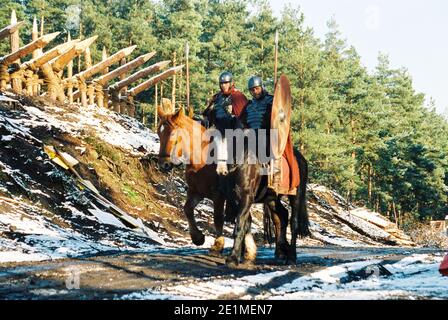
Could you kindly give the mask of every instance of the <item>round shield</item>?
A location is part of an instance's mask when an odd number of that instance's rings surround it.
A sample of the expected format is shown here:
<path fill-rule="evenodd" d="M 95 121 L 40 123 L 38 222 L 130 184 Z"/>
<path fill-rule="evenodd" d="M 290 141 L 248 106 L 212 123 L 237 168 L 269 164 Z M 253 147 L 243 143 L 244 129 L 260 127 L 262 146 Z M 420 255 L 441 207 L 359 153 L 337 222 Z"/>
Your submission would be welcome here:
<path fill-rule="evenodd" d="M 274 129 L 271 133 L 271 144 L 273 155 L 278 160 L 282 155 L 285 149 L 290 130 L 291 108 L 292 100 L 289 80 L 285 75 L 281 75 L 276 85 L 271 115 L 271 129 Z"/>

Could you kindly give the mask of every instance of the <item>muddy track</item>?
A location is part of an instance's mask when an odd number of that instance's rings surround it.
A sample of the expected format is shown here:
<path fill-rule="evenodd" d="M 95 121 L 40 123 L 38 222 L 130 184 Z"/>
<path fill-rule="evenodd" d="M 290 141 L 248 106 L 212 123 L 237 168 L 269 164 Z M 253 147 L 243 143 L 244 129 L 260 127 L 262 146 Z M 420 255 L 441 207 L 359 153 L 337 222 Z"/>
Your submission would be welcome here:
<path fill-rule="evenodd" d="M 348 248 L 326 247 L 308 247 L 299 249 L 297 266 L 282 266 L 272 259 L 274 249 L 266 248 L 261 249 L 255 266 L 248 268 L 230 269 L 225 265 L 223 257 L 209 257 L 206 251 L 191 248 L 177 249 L 162 249 L 149 252 L 111 254 L 99 256 L 29 263 L 4 264 L 0 266 L 0 299 L 119 299 L 123 297 L 132 299 L 141 297 L 132 294 L 143 292 L 167 292 L 179 290 L 172 288 L 189 287 L 193 289 L 193 298 L 243 299 L 254 298 L 266 294 L 298 278 L 320 270 L 324 268 L 351 262 L 375 260 L 380 259 L 386 264 L 395 262 L 413 254 L 434 253 L 439 251 L 428 249 L 389 248 Z M 227 281 L 231 287 L 233 281 L 236 288 L 241 280 L 251 276 L 262 276 L 266 274 L 273 275 L 266 281 L 242 290 L 230 289 L 224 292 L 209 295 L 206 283 L 214 281 Z M 182 292 L 176 292 L 183 298 Z"/>

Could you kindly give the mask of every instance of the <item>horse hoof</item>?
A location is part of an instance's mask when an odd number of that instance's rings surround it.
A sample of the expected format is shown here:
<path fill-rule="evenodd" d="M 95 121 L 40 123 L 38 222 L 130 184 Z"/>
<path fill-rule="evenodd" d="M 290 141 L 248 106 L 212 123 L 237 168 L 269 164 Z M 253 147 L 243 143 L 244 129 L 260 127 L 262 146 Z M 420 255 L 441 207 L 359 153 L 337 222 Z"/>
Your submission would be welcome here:
<path fill-rule="evenodd" d="M 256 268 L 255 263 L 254 261 L 244 261 L 243 263 L 239 265 L 239 268 L 247 270 L 254 270 Z"/>
<path fill-rule="evenodd" d="M 197 246 L 202 246 L 205 242 L 205 236 L 202 234 L 193 236 L 191 236 L 193 243 Z"/>
<path fill-rule="evenodd" d="M 230 268 L 237 268 L 238 266 L 238 259 L 236 257 L 232 256 L 228 256 L 225 261 L 226 265 Z"/>
<path fill-rule="evenodd" d="M 208 256 L 215 257 L 222 257 L 222 252 L 215 250 L 210 249 L 208 254 L 210 255 Z"/>

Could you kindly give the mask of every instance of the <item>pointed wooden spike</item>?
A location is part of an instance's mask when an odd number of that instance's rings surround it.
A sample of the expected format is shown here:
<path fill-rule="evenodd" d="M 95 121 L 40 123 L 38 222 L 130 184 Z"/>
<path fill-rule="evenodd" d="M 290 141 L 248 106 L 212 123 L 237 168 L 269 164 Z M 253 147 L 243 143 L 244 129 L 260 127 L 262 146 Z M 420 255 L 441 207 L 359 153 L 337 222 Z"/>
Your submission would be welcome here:
<path fill-rule="evenodd" d="M 77 56 L 81 55 L 85 50 L 85 49 L 89 46 L 96 40 L 98 36 L 94 36 L 85 40 L 81 41 L 78 39 L 74 40 L 77 42 L 75 46 L 76 47 L 73 47 L 68 49 L 58 57 L 54 60 L 50 62 L 55 72 L 59 72 L 62 71 L 67 64 Z"/>
<path fill-rule="evenodd" d="M 38 68 L 44 64 L 56 58 L 61 55 L 68 50 L 69 50 L 74 47 L 79 40 L 72 40 L 65 43 L 61 44 L 46 52 L 41 56 L 37 58 L 33 58 L 33 59 L 22 64 L 21 67 L 23 69 L 30 68 L 34 70 Z"/>
<path fill-rule="evenodd" d="M 71 35 L 69 30 L 68 33 L 67 42 L 70 42 L 71 40 Z"/>
<path fill-rule="evenodd" d="M 142 56 L 145 63 L 146 62 L 150 60 L 150 59 L 156 55 L 156 51 L 154 51 L 149 53 L 148 53 Z"/>
<path fill-rule="evenodd" d="M 81 78 L 85 80 L 89 79 L 94 75 L 101 72 L 106 68 L 118 62 L 123 58 L 129 55 L 134 51 L 136 47 L 135 45 L 121 50 L 109 57 L 104 61 L 101 62 L 82 72 L 76 75 L 77 78 Z"/>
<path fill-rule="evenodd" d="M 153 77 L 150 79 L 142 83 L 136 87 L 130 90 L 129 90 L 128 94 L 131 96 L 135 96 L 145 90 L 153 86 L 157 83 L 164 80 L 169 77 L 174 75 L 184 67 L 185 66 L 181 65 L 179 66 L 173 67 L 158 75 Z"/>
<path fill-rule="evenodd" d="M 57 32 L 50 34 L 40 38 L 15 51 L 9 55 L 5 56 L 6 57 L 1 58 L 1 62 L 5 64 L 12 63 L 29 54 L 35 50 L 39 48 L 41 48 L 45 46 L 50 42 L 57 36 L 61 33 L 60 32 Z"/>
<path fill-rule="evenodd" d="M 86 50 L 87 46 L 88 47 L 95 42 L 98 37 L 97 35 L 94 36 L 89 38 L 78 43 L 76 47 L 76 49 L 81 51 L 81 53 Z"/>
<path fill-rule="evenodd" d="M 24 23 L 24 21 L 21 21 L 14 24 L 12 24 L 0 30 L 0 40 L 9 36 L 13 33 L 17 31 Z"/>
<path fill-rule="evenodd" d="M 137 72 L 123 80 L 120 81 L 109 87 L 109 89 L 114 90 L 121 90 L 122 88 L 127 86 L 133 83 L 138 80 L 143 78 L 152 73 L 158 72 L 159 71 L 163 69 L 171 63 L 172 62 L 168 60 L 166 61 L 162 61 L 148 67 Z"/>
<path fill-rule="evenodd" d="M 119 52 L 122 51 L 123 51 L 124 55 L 127 56 L 131 54 L 136 48 L 138 46 L 134 45 L 129 47 L 128 47 L 119 51 Z"/>
<path fill-rule="evenodd" d="M 60 33 L 61 32 L 53 32 L 55 33 L 48 34 L 41 37 L 42 41 L 46 43 L 48 43 L 55 39 Z"/>
<path fill-rule="evenodd" d="M 103 46 L 102 55 L 102 59 L 103 61 L 107 59 L 108 56 L 107 53 L 105 46 Z"/>
<path fill-rule="evenodd" d="M 17 18 L 16 11 L 13 9 L 11 13 L 11 23 L 10 21 L 11 25 L 18 23 L 17 22 Z"/>
<path fill-rule="evenodd" d="M 155 52 L 152 52 L 141 56 L 127 63 L 112 71 L 107 73 L 93 81 L 97 82 L 97 83 L 102 85 L 106 85 L 107 83 L 123 74 L 124 74 L 142 65 L 148 61 L 151 57 L 155 55 Z"/>
<path fill-rule="evenodd" d="M 39 35 L 37 23 L 37 20 L 35 16 L 33 20 L 32 35 L 32 40 L 34 40 L 38 39 Z"/>

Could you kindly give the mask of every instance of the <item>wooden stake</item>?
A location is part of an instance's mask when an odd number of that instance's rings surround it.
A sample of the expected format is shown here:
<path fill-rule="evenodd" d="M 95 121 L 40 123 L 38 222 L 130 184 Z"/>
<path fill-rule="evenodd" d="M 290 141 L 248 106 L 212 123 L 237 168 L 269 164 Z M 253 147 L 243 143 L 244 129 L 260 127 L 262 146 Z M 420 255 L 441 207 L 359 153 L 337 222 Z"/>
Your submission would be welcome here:
<path fill-rule="evenodd" d="M 32 41 L 34 41 L 38 39 L 39 37 L 39 33 L 38 29 L 37 20 L 35 16 L 33 20 L 32 37 Z M 34 51 L 32 56 L 34 60 L 35 59 L 40 56 L 38 49 Z"/>
<path fill-rule="evenodd" d="M 174 73 L 172 80 L 172 105 L 175 106 L 176 100 L 176 74 Z M 176 67 L 176 53 L 174 50 L 173 55 L 173 67 Z"/>
<path fill-rule="evenodd" d="M 128 94 L 131 96 L 135 96 L 142 92 L 143 91 L 153 86 L 157 83 L 168 78 L 168 77 L 173 76 L 185 66 L 181 65 L 180 66 L 174 67 L 171 68 L 160 74 L 149 79 L 130 90 L 129 90 Z"/>
<path fill-rule="evenodd" d="M 13 53 L 19 50 L 20 46 L 20 40 L 19 31 L 17 28 L 10 36 L 10 41 L 11 53 Z M 22 90 L 22 82 L 19 75 L 11 75 L 13 91 L 18 94 L 20 94 Z M 11 14 L 11 25 L 17 24 L 17 19 L 16 12 L 14 9 Z M 21 64 L 19 56 L 18 58 L 10 62 L 14 63 Z"/>
<path fill-rule="evenodd" d="M 187 41 L 185 49 L 186 63 L 186 103 L 189 115 L 193 115 L 193 111 L 190 104 L 190 82 L 189 63 L 189 44 Z"/>
<path fill-rule="evenodd" d="M 154 124 L 155 130 L 158 126 L 158 84 L 156 84 L 155 87 L 155 101 Z"/>
<path fill-rule="evenodd" d="M 67 64 L 67 78 L 72 78 L 73 76 L 73 60 L 69 60 L 71 61 Z M 68 86 L 68 91 L 69 103 L 71 104 L 74 102 L 73 97 L 73 85 L 71 82 Z M 67 41 L 70 42 L 71 40 L 71 36 L 69 31 L 68 33 L 68 37 Z"/>
<path fill-rule="evenodd" d="M 41 16 L 40 34 L 41 38 L 44 34 L 44 16 Z"/>
<path fill-rule="evenodd" d="M 274 64 L 274 89 L 277 82 L 277 78 L 278 62 L 278 49 L 279 37 L 278 30 L 276 30 L 275 37 L 275 43 Z"/>

